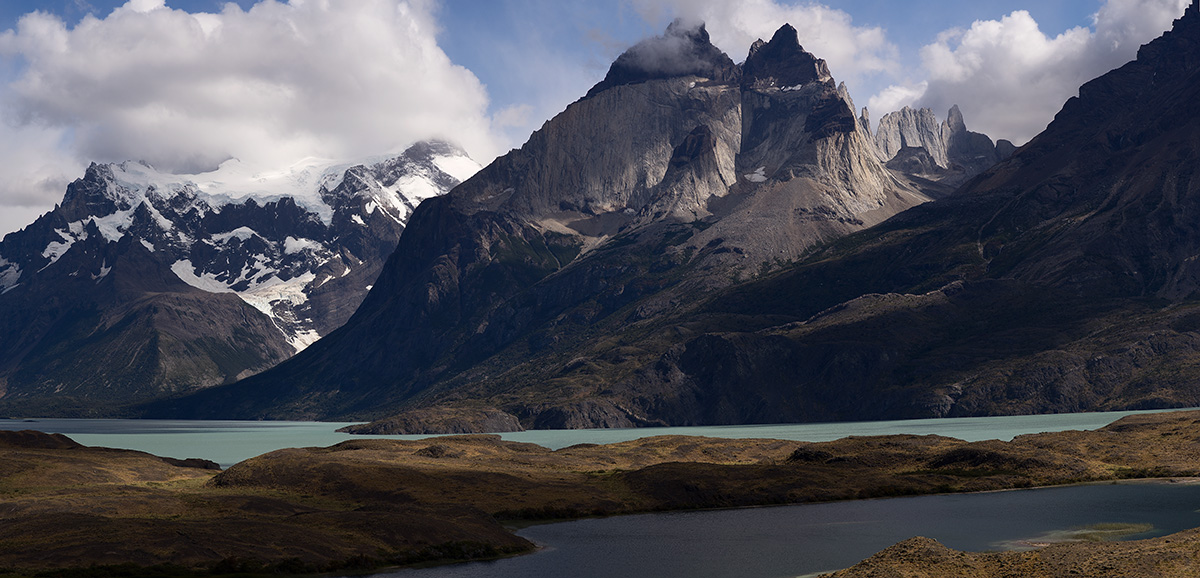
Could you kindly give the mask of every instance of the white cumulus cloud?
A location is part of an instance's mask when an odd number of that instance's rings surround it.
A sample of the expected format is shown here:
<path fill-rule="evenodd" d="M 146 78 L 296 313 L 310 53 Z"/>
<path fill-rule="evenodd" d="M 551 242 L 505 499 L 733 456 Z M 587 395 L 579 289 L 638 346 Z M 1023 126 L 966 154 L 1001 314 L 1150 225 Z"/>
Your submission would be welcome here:
<path fill-rule="evenodd" d="M 145 160 L 165 171 L 194 172 L 211 169 L 230 157 L 263 168 L 283 166 L 305 157 L 349 159 L 391 152 L 416 140 L 439 137 L 459 142 L 477 159 L 488 162 L 501 148 L 492 131 L 486 90 L 472 72 L 452 63 L 437 44 L 436 3 L 432 0 L 264 0 L 245 11 L 230 2 L 217 14 L 194 14 L 171 8 L 165 0 L 131 0 L 103 18 L 89 16 L 70 28 L 57 16 L 36 11 L 21 18 L 16 29 L 0 33 L 0 80 L 0 175 L 0 213 L 19 203 L 33 207 L 40 198 L 47 209 L 62 196 L 65 176 L 78 177 L 88 161 Z M 25 223 L 0 222 L 0 232 L 14 229 Z M 12 148 L 28 152 L 24 156 L 7 154 Z"/>
<path fill-rule="evenodd" d="M 1190 0 L 1107 0 L 1093 18 L 1093 28 L 1077 27 L 1054 36 L 1047 35 L 1027 11 L 1016 11 L 998 20 L 976 21 L 969 29 L 947 31 L 920 51 L 927 79 L 917 86 L 893 86 L 872 98 L 870 104 L 875 117 L 906 105 L 929 107 L 942 116 L 953 104 L 959 104 L 971 129 L 1022 144 L 1044 129 L 1067 99 L 1077 94 L 1080 85 L 1136 57 L 1138 47 L 1162 34 L 1183 11 Z"/>
<path fill-rule="evenodd" d="M 906 105 L 910 105 L 926 93 L 928 86 L 928 82 L 921 82 L 914 85 L 893 85 L 886 88 L 878 94 L 871 97 L 868 104 L 869 110 L 884 113 L 901 109 Z"/>

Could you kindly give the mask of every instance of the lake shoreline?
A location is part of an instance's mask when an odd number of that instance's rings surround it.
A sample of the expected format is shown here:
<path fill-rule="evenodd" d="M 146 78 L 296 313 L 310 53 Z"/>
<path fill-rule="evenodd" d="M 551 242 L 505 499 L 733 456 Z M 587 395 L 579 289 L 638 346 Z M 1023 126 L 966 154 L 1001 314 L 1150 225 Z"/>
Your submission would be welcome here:
<path fill-rule="evenodd" d="M 84 515 L 128 529 L 131 544 L 142 530 L 156 535 L 209 531 L 208 553 L 179 554 L 168 543 L 157 553 L 110 547 L 132 559 L 210 569 L 229 559 L 253 560 L 263 568 L 325 571 L 341 564 L 377 574 L 383 568 L 435 561 L 486 559 L 532 551 L 536 547 L 500 523 L 533 524 L 595 516 L 800 504 L 946 493 L 962 493 L 1142 479 L 1180 478 L 1194 484 L 1198 459 L 1188 440 L 1200 438 L 1200 411 L 1131 415 L 1099 430 L 1025 435 L 1010 441 L 967 442 L 935 435 L 860 436 L 825 442 L 668 436 L 553 450 L 534 444 L 506 441 L 495 435 L 467 435 L 408 440 L 355 439 L 331 446 L 279 450 L 245 460 L 216 475 L 169 470 L 165 482 L 125 474 L 116 487 L 111 479 L 46 489 L 5 477 L 0 483 L 0 504 L 67 518 Z M 370 554 L 349 543 L 321 554 L 287 543 L 262 544 L 264 530 L 234 542 L 213 530 L 250 522 L 283 532 L 354 532 L 383 523 L 369 534 Z M 148 460 L 147 454 L 90 448 L 13 447 L 37 469 L 91 452 L 96 460 Z M 51 545 L 63 548 L 62 527 L 45 537 L 34 533 L 28 550 L 0 552 L 0 568 L 37 568 L 32 553 Z M 154 516 L 113 515 L 104 510 L 120 492 L 137 492 Z M 70 558 L 75 565 L 105 564 L 108 551 Z M 88 540 L 104 543 L 103 537 L 84 534 L 71 546 L 89 552 Z M 74 494 L 76 501 L 47 499 L 31 506 L 42 495 Z M 298 512 L 308 520 L 324 520 L 321 526 L 296 526 Z M 6 521 L 29 525 L 33 519 L 9 515 Z M 161 520 L 162 509 L 177 511 L 177 519 Z"/>
<path fill-rule="evenodd" d="M 338 433 L 349 422 L 316 422 L 209 420 L 158 420 L 43 418 L 28 422 L 21 420 L 0 420 L 0 430 L 36 429 L 40 431 L 69 435 L 86 445 L 138 450 L 164 456 L 205 458 L 226 466 L 269 452 L 290 447 L 324 447 L 351 440 L 378 439 L 420 440 L 435 437 L 427 435 L 366 436 Z M 1018 435 L 1074 430 L 1095 430 L 1126 416 L 1184 411 L 1189 410 L 1169 409 L 1057 414 L 898 420 L 894 421 L 787 424 L 759 424 L 735 426 L 695 426 L 586 430 L 536 430 L 499 434 L 506 441 L 535 443 L 554 450 L 582 443 L 608 444 L 661 435 L 683 435 L 735 439 L 774 439 L 811 442 L 832 441 L 851 436 L 912 435 L 936 434 L 968 441 L 1000 440 L 1009 441 Z"/>

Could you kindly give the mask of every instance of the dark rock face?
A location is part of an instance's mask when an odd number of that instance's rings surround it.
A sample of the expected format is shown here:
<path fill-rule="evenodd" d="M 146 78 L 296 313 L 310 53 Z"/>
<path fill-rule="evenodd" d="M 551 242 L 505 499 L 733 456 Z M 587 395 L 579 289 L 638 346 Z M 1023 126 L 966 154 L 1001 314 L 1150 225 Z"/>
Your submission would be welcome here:
<path fill-rule="evenodd" d="M 799 43 L 797 31 L 790 25 L 786 24 L 775 33 L 769 43 L 756 42 L 751 48 L 748 56 L 742 67 L 742 82 L 751 86 L 799 87 L 815 81 L 825 81 L 832 78 L 825 61 L 817 58 L 803 49 Z"/>
<path fill-rule="evenodd" d="M 141 164 L 92 165 L 85 176 L 69 186 L 61 206 L 0 242 L 0 402 L 39 413 L 103 415 L 117 405 L 234 381 L 275 365 L 345 322 L 374 282 L 417 202 L 450 189 L 459 181 L 440 167 L 458 169 L 471 163 L 460 150 L 444 143 L 421 143 L 395 158 L 368 166 L 318 167 L 294 171 L 286 178 L 254 180 L 266 192 L 241 192 L 219 182 L 163 174 Z M 218 181 L 233 179 L 237 174 L 219 173 Z"/>
<path fill-rule="evenodd" d="M 881 165 L 851 104 L 832 82 L 813 81 L 797 89 L 710 85 L 695 75 L 611 87 L 575 104 L 531 138 L 524 148 L 501 159 L 447 196 L 421 206 L 373 293 L 343 330 L 269 373 L 156 408 L 159 416 L 348 416 L 428 408 L 504 412 L 528 427 L 726 424 L 1031 413 L 1200 405 L 1200 268 L 1200 180 L 1194 175 L 1200 143 L 1200 12 L 1192 7 L 1170 32 L 1142 49 L 1137 60 L 1087 84 L 1041 135 L 940 202 L 918 205 L 879 224 L 898 207 L 887 202 L 911 193 Z M 960 155 L 983 149 L 981 140 L 940 141 Z M 923 168 L 937 157 L 924 147 L 901 160 Z M 953 114 L 953 133 L 962 135 L 962 122 Z"/>
<path fill-rule="evenodd" d="M 683 20 L 676 20 L 667 29 L 664 35 L 645 40 L 626 51 L 612 64 L 604 80 L 588 91 L 587 98 L 613 87 L 641 83 L 651 80 L 685 76 L 698 76 L 719 84 L 737 82 L 740 71 L 730 58 L 714 46 L 703 23 L 689 23 Z"/>
<path fill-rule="evenodd" d="M 1193 5 L 1168 33 L 1141 49 L 1138 59 L 1085 85 L 1041 135 L 947 199 L 912 209 L 879 227 L 830 246 L 778 277 L 729 290 L 693 319 L 759 319 L 735 330 L 723 322 L 717 331 L 695 336 L 645 369 L 632 392 L 656 392 L 641 403 L 649 408 L 666 405 L 661 399 L 704 399 L 690 405 L 673 403 L 669 421 L 753 420 L 858 419 L 1036 413 L 1192 406 L 1200 402 L 1199 274 L 1192 257 L 1200 253 L 1200 181 L 1194 174 L 1200 143 L 1200 117 L 1194 105 L 1200 95 L 1200 11 Z M 716 395 L 730 412 L 719 417 L 704 413 Z M 742 391 L 752 391 L 758 402 L 747 402 Z M 925 159 L 911 151 L 906 158 L 914 162 Z"/>
<path fill-rule="evenodd" d="M 1200 403 L 1200 306 L 1194 255 L 1200 254 L 1200 180 L 1194 175 L 1200 143 L 1200 82 L 1200 12 L 1190 9 L 1172 31 L 1143 48 L 1137 60 L 1085 85 L 1044 132 L 1009 158 L 974 178 L 954 196 L 910 209 L 874 228 L 829 243 L 793 265 L 741 284 L 704 286 L 716 296 L 694 291 L 695 273 L 725 255 L 752 254 L 753 244 L 730 242 L 732 228 L 703 238 L 723 225 L 720 219 L 699 233 L 687 220 L 642 238 L 655 243 L 646 251 L 633 237 L 618 246 L 600 245 L 560 271 L 548 272 L 527 296 L 492 301 L 495 314 L 469 322 L 497 351 L 423 390 L 444 405 L 484 402 L 521 418 L 523 426 L 626 425 L 674 425 L 905 418 L 1194 406 Z M 789 137 L 803 143 L 810 126 L 832 127 L 819 142 L 856 142 L 862 131 L 842 129 L 843 123 L 794 118 L 784 106 L 782 90 L 743 93 L 739 172 L 790 183 L 815 173 L 813 163 L 768 160 Z M 834 86 L 810 84 L 808 114 L 823 109 Z M 673 246 L 696 248 L 688 261 L 696 269 L 668 265 Z M 545 303 L 573 288 L 581 291 L 548 311 L 519 303 Z M 694 130 L 682 130 L 663 150 L 675 152 Z M 850 115 L 849 104 L 813 117 L 835 119 Z M 814 215 L 832 219 L 833 208 L 813 206 Z M 654 271 L 688 272 L 683 278 L 655 277 Z M 674 155 L 708 162 L 709 153 Z M 927 162 L 928 157 L 912 152 L 905 158 Z"/>
<path fill-rule="evenodd" d="M 184 283 L 145 246 L 130 235 L 110 243 L 93 224 L 83 229 L 79 239 L 48 268 L 21 277 L 21 283 L 0 297 L 0 369 L 0 385 L 6 410 L 13 414 L 95 416 L 111 414 L 119 403 L 154 398 L 200 386 L 221 384 L 263 369 L 288 357 L 294 350 L 271 320 L 235 295 L 207 293 Z M 52 212 L 38 222 L 55 217 Z"/>
<path fill-rule="evenodd" d="M 166 463 L 173 466 L 179 467 L 218 471 L 222 469 L 219 464 L 210 460 L 195 458 L 179 459 L 167 457 L 160 458 Z"/>
<path fill-rule="evenodd" d="M 936 176 L 944 171 L 924 147 L 904 147 L 898 151 L 894 157 L 887 162 L 886 166 L 891 169 L 908 174 L 920 176 Z"/>
<path fill-rule="evenodd" d="M 660 322 L 694 306 L 713 292 L 784 266 L 820 242 L 868 227 L 928 199 L 890 176 L 859 126 L 847 97 L 786 27 L 753 53 L 754 80 L 743 84 L 744 73 L 712 47 L 703 28 L 686 29 L 676 22 L 665 36 L 635 46 L 614 64 L 607 79 L 536 132 L 522 148 L 500 158 L 451 193 L 420 205 L 372 292 L 346 326 L 272 372 L 192 397 L 151 407 L 151 415 L 306 417 L 373 417 L 401 413 L 385 427 L 450 427 L 421 413 L 431 406 L 464 412 L 463 421 L 478 422 L 479 411 L 517 416 L 522 427 L 623 427 L 660 423 L 612 392 L 608 371 L 623 373 L 666 345 L 627 350 L 612 341 L 613 335 L 635 328 L 658 336 Z M 692 67 L 650 69 L 639 63 L 662 45 L 695 57 Z"/>

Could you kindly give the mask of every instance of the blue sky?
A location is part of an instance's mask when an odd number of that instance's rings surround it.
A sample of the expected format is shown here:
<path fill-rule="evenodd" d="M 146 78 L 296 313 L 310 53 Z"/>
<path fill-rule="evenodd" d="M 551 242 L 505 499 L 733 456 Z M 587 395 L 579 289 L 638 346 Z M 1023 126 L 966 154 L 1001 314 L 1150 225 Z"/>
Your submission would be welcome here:
<path fill-rule="evenodd" d="M 806 48 L 828 61 L 834 77 L 848 84 L 857 105 L 871 107 L 873 120 L 904 105 L 929 106 L 942 118 L 951 104 L 960 104 L 970 128 L 1021 143 L 1040 131 L 1080 84 L 1134 57 L 1137 46 L 1161 34 L 1188 0 L 1005 0 L 992 2 L 847 0 L 819 3 L 800 0 L 301 0 L 292 1 L 142 0 L 6 0 L 0 4 L 0 234 L 20 227 L 61 199 L 66 183 L 80 176 L 87 162 L 146 159 L 165 171 L 200 172 L 232 157 L 270 167 L 305 156 L 347 158 L 385 153 L 422 138 L 441 137 L 459 141 L 482 163 L 522 143 L 529 134 L 600 80 L 614 57 L 640 39 L 660 32 L 677 15 L 705 20 L 716 44 L 740 62 L 754 38 L 767 37 L 785 21 L 795 25 Z"/>
<path fill-rule="evenodd" d="M 647 21 L 630 4 L 622 1 L 504 0 L 443 0 L 438 14 L 442 30 L 438 36 L 440 46 L 454 62 L 470 69 L 488 87 L 494 111 L 539 100 L 538 89 L 511 72 L 517 60 L 532 51 L 545 51 L 583 67 L 589 79 L 602 74 L 619 51 L 646 36 L 660 32 L 669 21 L 666 17 Z M 934 41 L 940 32 L 957 27 L 969 27 L 973 21 L 997 19 L 1016 10 L 1027 10 L 1047 34 L 1056 34 L 1074 27 L 1092 25 L 1092 17 L 1102 3 L 1097 0 L 1078 0 L 965 2 L 941 0 L 833 0 L 821 4 L 850 14 L 855 25 L 885 28 L 889 40 L 897 46 L 901 63 L 907 67 L 919 66 L 919 48 Z M 126 0 L 6 0 L 0 7 L 0 30 L 13 28 L 21 15 L 37 10 L 57 14 L 72 26 L 88 13 L 103 18 Z M 219 12 L 227 0 L 168 0 L 167 6 L 191 12 Z M 874 78 L 853 93 L 861 101 L 887 85 Z M 248 10 L 257 0 L 238 0 L 234 3 Z M 736 62 L 745 57 L 729 49 Z M 809 2 L 783 2 L 787 4 L 805 4 Z M 716 21 L 709 28 L 720 27 Z M 552 83 L 557 79 L 542 79 Z"/>

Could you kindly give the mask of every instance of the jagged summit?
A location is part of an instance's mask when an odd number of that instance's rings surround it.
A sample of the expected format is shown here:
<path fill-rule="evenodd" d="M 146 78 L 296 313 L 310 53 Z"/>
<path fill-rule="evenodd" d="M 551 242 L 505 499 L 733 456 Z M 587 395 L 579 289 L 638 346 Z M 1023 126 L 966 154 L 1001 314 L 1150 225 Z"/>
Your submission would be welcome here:
<path fill-rule="evenodd" d="M 663 35 L 644 40 L 626 51 L 612 64 L 604 80 L 589 90 L 585 99 L 615 86 L 634 84 L 650 80 L 692 75 L 708 79 L 715 84 L 731 84 L 740 81 L 748 87 L 766 88 L 770 87 L 785 88 L 798 87 L 814 81 L 827 81 L 833 78 L 825 61 L 804 50 L 799 41 L 797 30 L 788 23 L 780 27 L 769 42 L 759 39 L 751 46 L 745 63 L 738 66 L 724 53 L 712 44 L 704 23 L 690 23 L 680 18 L 670 24 Z"/>
<path fill-rule="evenodd" d="M 1084 85 L 1043 132 L 1002 162 L 973 178 L 948 199 L 920 206 L 846 243 L 836 243 L 776 277 L 737 287 L 712 307 L 713 315 L 772 315 L 784 318 L 732 332 L 725 325 L 697 337 L 644 373 L 655 391 L 695 391 L 707 401 L 722 395 L 720 419 L 728 419 L 728 404 L 742 404 L 744 414 L 767 423 L 804 419 L 886 419 L 1188 407 L 1200 404 L 1200 263 L 1200 181 L 1195 170 L 1200 157 L 1200 4 L 1193 2 L 1171 31 L 1140 49 L 1138 59 Z M 755 404 L 745 403 L 747 391 L 755 391 Z M 916 147 L 908 147 L 909 159 L 917 161 Z"/>
<path fill-rule="evenodd" d="M 692 75 L 707 78 L 716 83 L 735 83 L 740 72 L 734 62 L 723 52 L 711 43 L 710 37 L 703 23 L 691 23 L 682 19 L 677 19 L 669 25 L 664 35 L 643 40 L 620 55 L 610 68 L 605 79 L 589 90 L 585 98 L 616 86 L 640 83 L 650 80 Z"/>
<path fill-rule="evenodd" d="M 953 133 L 966 131 L 966 125 L 961 111 L 958 105 L 954 104 L 948 112 L 947 117 L 946 124 L 949 130 Z"/>
<path fill-rule="evenodd" d="M 784 24 L 773 36 L 770 42 L 765 43 L 760 39 L 751 46 L 748 56 L 742 67 L 743 83 L 748 86 L 775 86 L 783 88 L 803 85 L 815 81 L 826 81 L 832 78 L 825 61 L 816 57 L 803 49 L 799 42 L 797 30 L 789 24 Z"/>
<path fill-rule="evenodd" d="M 60 206 L 0 241 L 0 406 L 17 403 L 27 410 L 40 404 L 87 409 L 228 382 L 272 366 L 342 325 L 369 291 L 396 243 L 412 210 L 425 199 L 443 194 L 479 168 L 460 148 L 437 141 L 415 144 L 400 155 L 374 158 L 357 164 L 309 158 L 265 173 L 228 160 L 219 170 L 194 176 L 160 172 L 145 162 L 91 163 L 83 177 L 69 184 Z"/>
<path fill-rule="evenodd" d="M 1200 181 L 1194 170 L 1200 149 L 1198 5 L 1194 2 L 1172 32 L 1142 49 L 1139 59 L 1085 86 L 1044 133 L 943 200 L 915 207 L 874 228 L 813 250 L 813 244 L 876 224 L 915 202 L 894 171 L 884 169 L 847 97 L 830 82 L 810 82 L 795 91 L 676 78 L 633 84 L 572 104 L 528 141 L 449 194 L 422 205 L 400 242 L 410 250 L 391 260 L 374 292 L 345 327 L 270 372 L 157 408 L 155 417 L 346 417 L 396 412 L 407 433 L 509 427 L 559 428 L 790 422 L 1075 411 L 1200 404 L 1200 225 Z M 904 162 L 939 171 L 925 146 L 906 146 Z M 935 118 L 926 135 L 948 155 L 971 145 L 945 139 Z M 963 135 L 962 111 L 950 111 L 945 132 Z"/>
<path fill-rule="evenodd" d="M 412 408 L 413 429 L 427 429 L 423 408 L 448 400 L 483 399 L 506 390 L 506 401 L 490 400 L 464 414 L 523 427 L 626 427 L 643 422 L 641 405 L 618 408 L 604 381 L 589 376 L 601 368 L 629 368 L 662 352 L 668 341 L 617 356 L 608 336 L 634 329 L 662 336 L 677 332 L 655 327 L 666 316 L 701 302 L 712 292 L 800 259 L 814 244 L 869 227 L 929 198 L 889 174 L 858 124 L 846 91 L 835 85 L 823 62 L 801 49 L 795 30 L 787 25 L 753 52 L 746 67 L 755 74 L 753 83 L 741 83 L 742 68 L 711 44 L 706 28 L 677 21 L 661 36 L 638 43 L 615 61 L 604 81 L 537 130 L 522 147 L 498 159 L 448 194 L 420 205 L 373 290 L 346 325 L 267 374 L 149 410 L 152 415 L 330 418 L 372 416 Z M 547 383 L 571 392 L 565 397 L 537 391 Z"/>
<path fill-rule="evenodd" d="M 957 186 L 1009 156 L 1014 148 L 1008 141 L 993 142 L 987 135 L 969 131 L 957 104 L 948 111 L 945 121 L 939 123 L 933 111 L 928 108 L 914 109 L 908 106 L 883 116 L 872 137 L 880 158 L 892 169 L 913 177 L 949 187 Z M 869 124 L 869 112 L 864 108 L 859 122 Z M 939 195 L 927 189 L 927 194 Z"/>

